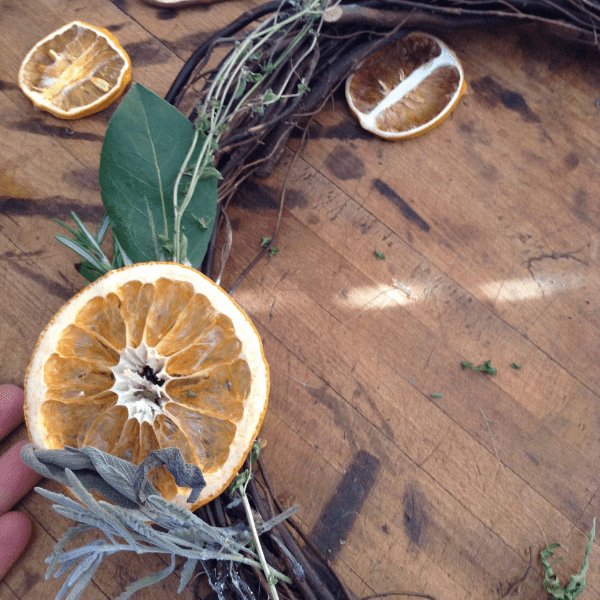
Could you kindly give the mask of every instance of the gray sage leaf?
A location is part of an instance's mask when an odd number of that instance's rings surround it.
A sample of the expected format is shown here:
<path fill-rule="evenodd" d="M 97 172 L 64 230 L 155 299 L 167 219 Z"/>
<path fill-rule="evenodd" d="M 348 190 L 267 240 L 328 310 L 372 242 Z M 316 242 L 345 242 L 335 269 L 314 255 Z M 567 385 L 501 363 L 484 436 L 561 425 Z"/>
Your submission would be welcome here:
<path fill-rule="evenodd" d="M 138 466 L 135 474 L 133 486 L 140 504 L 144 504 L 148 496 L 142 489 L 147 479 L 150 469 L 164 465 L 175 480 L 176 484 L 181 487 L 191 488 L 192 490 L 187 500 L 188 503 L 194 503 L 198 498 L 206 483 L 199 467 L 185 462 L 179 449 L 172 447 L 152 451 Z"/>

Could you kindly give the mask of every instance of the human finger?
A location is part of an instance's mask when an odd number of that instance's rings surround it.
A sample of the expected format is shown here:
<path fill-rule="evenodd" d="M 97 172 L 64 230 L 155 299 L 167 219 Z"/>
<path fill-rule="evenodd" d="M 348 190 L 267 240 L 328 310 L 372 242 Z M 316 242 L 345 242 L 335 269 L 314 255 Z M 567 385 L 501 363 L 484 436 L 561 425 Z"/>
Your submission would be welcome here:
<path fill-rule="evenodd" d="M 0 440 L 4 437 L 23 421 L 23 416 L 24 394 L 22 389 L 12 384 L 2 384 L 0 387 Z"/>
<path fill-rule="evenodd" d="M 31 535 L 32 527 L 30 520 L 24 513 L 14 511 L 0 516 L 0 580 L 2 580 L 24 549 Z"/>
<path fill-rule="evenodd" d="M 21 441 L 12 446 L 0 459 L 0 515 L 8 511 L 27 493 L 32 489 L 41 478 L 40 474 L 33 470 L 24 463 L 21 458 L 21 448 L 29 442 Z"/>

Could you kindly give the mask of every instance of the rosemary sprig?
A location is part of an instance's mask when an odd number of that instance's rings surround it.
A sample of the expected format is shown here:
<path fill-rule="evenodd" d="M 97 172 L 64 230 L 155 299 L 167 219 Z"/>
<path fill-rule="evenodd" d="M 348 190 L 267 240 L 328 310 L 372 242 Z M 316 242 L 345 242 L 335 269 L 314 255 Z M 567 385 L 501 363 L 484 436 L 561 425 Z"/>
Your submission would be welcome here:
<path fill-rule="evenodd" d="M 66 229 L 73 235 L 73 239 L 60 235 L 55 235 L 56 239 L 84 259 L 80 269 L 81 275 L 91 282 L 111 270 L 132 264 L 131 260 L 127 256 L 121 247 L 117 239 L 113 236 L 113 261 L 108 259 L 101 246 L 109 226 L 109 216 L 105 214 L 95 236 L 90 233 L 76 213 L 71 212 L 71 216 L 75 222 L 77 230 L 73 229 L 58 219 L 52 219 Z"/>

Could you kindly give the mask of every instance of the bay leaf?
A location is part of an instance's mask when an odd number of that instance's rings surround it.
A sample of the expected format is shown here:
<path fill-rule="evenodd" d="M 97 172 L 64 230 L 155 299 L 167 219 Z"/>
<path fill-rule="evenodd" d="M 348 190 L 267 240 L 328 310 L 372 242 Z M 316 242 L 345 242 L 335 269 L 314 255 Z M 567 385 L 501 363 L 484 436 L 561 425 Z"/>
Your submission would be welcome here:
<path fill-rule="evenodd" d="M 112 233 L 133 263 L 170 259 L 169 248 L 172 248 L 174 215 L 173 202 L 173 191 L 176 178 L 192 143 L 194 128 L 187 118 L 167 102 L 140 84 L 134 83 L 114 114 L 107 129 L 101 153 L 100 178 L 102 200 L 110 221 Z M 188 242 L 187 257 L 192 266 L 199 267 L 206 252 L 215 220 L 217 201 L 217 176 L 209 176 L 199 180 L 189 205 L 182 219 L 182 227 Z M 190 178 L 186 175 L 182 177 L 178 193 L 180 203 Z M 204 138 L 202 134 L 190 163 L 194 164 Z M 198 225 L 200 219 L 205 226 Z"/>

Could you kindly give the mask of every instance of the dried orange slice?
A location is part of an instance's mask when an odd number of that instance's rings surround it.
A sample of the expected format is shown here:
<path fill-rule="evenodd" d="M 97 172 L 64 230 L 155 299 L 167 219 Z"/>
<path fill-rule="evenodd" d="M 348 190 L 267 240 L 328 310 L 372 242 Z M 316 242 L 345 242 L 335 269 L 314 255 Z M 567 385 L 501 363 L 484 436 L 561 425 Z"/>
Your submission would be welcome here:
<path fill-rule="evenodd" d="M 63 119 L 76 119 L 96 113 L 113 103 L 123 92 L 131 79 L 131 62 L 127 54 L 113 35 L 105 29 L 75 21 L 57 30 L 36 44 L 22 62 L 18 78 L 19 86 L 38 108 Z"/>
<path fill-rule="evenodd" d="M 193 507 L 185 502 L 191 490 L 178 487 L 164 466 L 150 472 L 151 480 L 164 497 L 192 510 L 220 494 L 238 472 L 260 428 L 267 407 L 269 374 L 259 334 L 243 310 L 219 287 L 196 270 L 178 264 L 161 262 L 138 264 L 110 272 L 82 290 L 60 309 L 40 336 L 25 378 L 25 417 L 31 441 L 38 447 L 49 449 L 92 446 L 138 465 L 153 450 L 175 446 L 181 451 L 185 461 L 200 466 L 207 484 Z"/>
<path fill-rule="evenodd" d="M 400 40 L 386 46 L 363 61 L 359 69 L 348 78 L 346 84 L 346 97 L 352 111 L 358 118 L 363 128 L 381 137 L 392 140 L 401 140 L 418 136 L 434 128 L 450 115 L 467 89 L 462 66 L 453 52 L 440 40 L 426 33 L 414 32 Z"/>

